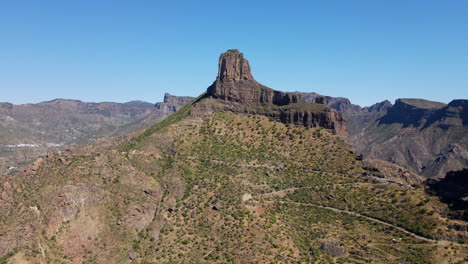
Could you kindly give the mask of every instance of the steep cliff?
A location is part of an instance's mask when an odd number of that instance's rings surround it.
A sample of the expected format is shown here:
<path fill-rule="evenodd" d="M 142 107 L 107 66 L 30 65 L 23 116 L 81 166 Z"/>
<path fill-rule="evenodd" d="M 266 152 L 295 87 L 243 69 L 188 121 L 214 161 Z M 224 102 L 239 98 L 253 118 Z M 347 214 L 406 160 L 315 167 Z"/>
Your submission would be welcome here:
<path fill-rule="evenodd" d="M 300 93 L 294 92 L 283 92 L 274 90 L 259 83 L 253 78 L 249 63 L 238 50 L 232 49 L 220 55 L 219 59 L 218 72 L 217 78 L 207 91 L 207 96 L 211 97 L 218 100 L 218 106 L 226 110 L 242 113 L 249 113 L 265 115 L 284 123 L 313 127 L 321 127 L 333 130 L 338 133 L 345 133 L 345 120 L 340 113 L 323 105 L 324 100 L 317 99 L 312 102 L 304 102 Z M 209 108 L 205 103 L 204 109 Z"/>
<path fill-rule="evenodd" d="M 188 96 L 175 96 L 168 93 L 165 93 L 163 102 L 159 102 L 155 104 L 155 108 L 161 111 L 162 113 L 167 114 L 174 113 L 186 104 L 195 98 Z"/>

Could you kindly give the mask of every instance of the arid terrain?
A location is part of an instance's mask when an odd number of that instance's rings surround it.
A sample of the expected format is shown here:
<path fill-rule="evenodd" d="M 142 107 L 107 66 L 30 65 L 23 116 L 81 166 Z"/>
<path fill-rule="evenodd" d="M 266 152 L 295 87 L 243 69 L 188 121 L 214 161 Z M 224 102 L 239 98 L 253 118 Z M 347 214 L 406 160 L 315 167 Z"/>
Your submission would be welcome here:
<path fill-rule="evenodd" d="M 142 130 L 111 138 L 105 138 L 58 153 L 52 153 L 38 159 L 17 176 L 0 176 L 0 263 L 465 263 L 468 259 L 466 209 L 466 188 L 457 188 L 456 195 L 447 195 L 447 189 L 466 182 L 466 171 L 452 172 L 445 181 L 425 182 L 427 175 L 421 176 L 417 168 L 398 165 L 359 148 L 360 141 L 351 138 L 364 132 L 351 121 L 347 121 L 348 112 L 330 105 L 332 100 L 323 96 L 307 97 L 304 93 L 276 91 L 257 82 L 252 75 L 249 63 L 238 50 L 229 50 L 219 57 L 217 78 L 206 92 L 179 109 L 169 107 L 167 113 L 179 110 L 161 121 Z M 464 149 L 466 133 L 464 102 L 455 101 L 447 105 L 429 105 L 421 101 L 401 100 L 393 106 L 385 104 L 368 109 L 355 108 L 353 115 L 365 119 L 369 132 L 366 141 L 386 126 L 395 126 L 398 134 L 410 127 L 423 133 L 427 129 L 443 134 L 441 144 L 456 140 Z M 425 109 L 422 115 L 402 121 L 395 116 L 401 107 Z M 372 158 L 363 160 L 361 151 Z M 142 124 L 156 123 L 157 118 Z M 387 138 L 378 145 L 386 146 Z M 466 163 L 466 157 L 457 158 Z"/>
<path fill-rule="evenodd" d="M 49 152 L 63 151 L 72 146 L 82 144 L 89 143 L 101 138 L 120 135 L 147 127 L 156 122 L 160 121 L 190 101 L 191 97 L 178 97 L 166 94 L 164 101 L 154 105 L 150 103 L 139 101 L 124 103 L 87 103 L 79 101 L 59 99 L 35 104 L 15 105 L 8 103 L 0 103 L 0 174 L 14 174 L 22 171 L 23 166 L 31 163 L 40 156 L 44 156 Z"/>

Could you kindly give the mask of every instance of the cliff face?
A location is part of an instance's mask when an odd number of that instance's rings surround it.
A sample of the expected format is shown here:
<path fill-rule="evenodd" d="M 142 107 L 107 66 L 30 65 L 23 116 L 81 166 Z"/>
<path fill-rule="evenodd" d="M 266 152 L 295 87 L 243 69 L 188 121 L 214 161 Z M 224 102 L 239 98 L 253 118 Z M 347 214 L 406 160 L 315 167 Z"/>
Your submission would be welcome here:
<path fill-rule="evenodd" d="M 341 113 L 324 106 L 324 100 L 316 100 L 305 103 L 300 93 L 276 91 L 259 83 L 253 78 L 249 63 L 238 50 L 233 49 L 221 54 L 219 59 L 218 72 L 217 78 L 207 91 L 207 95 L 224 103 L 224 108 L 234 112 L 253 113 L 266 115 L 284 123 L 314 127 L 322 127 L 334 130 L 340 133 L 345 131 L 345 121 Z"/>
<path fill-rule="evenodd" d="M 311 92 L 313 93 L 300 93 L 303 102 L 324 104 L 329 107 L 343 113 L 358 112 L 361 110 L 361 107 L 357 105 L 351 103 L 349 99 L 348 98 L 340 97 L 336 97 L 326 96 L 315 93 Z"/>
<path fill-rule="evenodd" d="M 445 104 L 419 99 L 397 99 L 394 106 L 388 109 L 387 115 L 380 119 L 380 124 L 391 124 L 397 122 L 403 124 L 403 127 L 414 126 L 419 126 L 424 123 L 429 117 L 439 109 L 445 106 Z"/>
<path fill-rule="evenodd" d="M 208 89 L 209 95 L 215 98 L 231 101 L 246 103 L 258 103 L 279 105 L 287 105 L 293 103 L 297 103 L 301 101 L 301 96 L 297 93 L 289 93 L 276 91 L 260 84 L 252 76 L 249 63 L 238 50 L 233 49 L 221 54 L 219 59 L 218 74 L 216 81 Z"/>
<path fill-rule="evenodd" d="M 187 96 L 175 96 L 168 93 L 165 93 L 163 102 L 159 102 L 155 104 L 156 109 L 160 110 L 162 113 L 167 114 L 173 113 L 175 112 L 195 98 Z"/>

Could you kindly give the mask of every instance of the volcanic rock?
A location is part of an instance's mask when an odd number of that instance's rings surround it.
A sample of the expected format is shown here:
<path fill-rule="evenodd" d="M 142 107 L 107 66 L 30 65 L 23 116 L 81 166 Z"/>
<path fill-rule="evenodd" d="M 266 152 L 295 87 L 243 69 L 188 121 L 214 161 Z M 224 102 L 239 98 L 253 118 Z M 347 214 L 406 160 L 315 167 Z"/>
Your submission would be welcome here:
<path fill-rule="evenodd" d="M 163 102 L 159 102 L 155 104 L 156 109 L 157 109 L 164 113 L 165 114 L 169 114 L 177 111 L 186 104 L 193 100 L 195 98 L 188 96 L 175 96 L 168 93 L 165 93 Z"/>
<path fill-rule="evenodd" d="M 262 103 L 278 105 L 287 105 L 291 103 L 299 103 L 301 98 L 298 93 L 287 93 L 274 90 L 260 84 L 253 78 L 248 61 L 244 58 L 242 53 L 235 49 L 231 49 L 221 55 L 219 59 L 219 70 L 217 79 L 208 89 L 209 95 L 215 98 L 244 103 Z"/>
<path fill-rule="evenodd" d="M 324 105 L 326 98 L 319 96 L 312 103 L 304 102 L 300 93 L 294 92 L 283 92 L 274 90 L 259 83 L 253 78 L 249 63 L 239 51 L 235 49 L 231 49 L 221 55 L 219 59 L 218 72 L 217 78 L 207 91 L 207 96 L 214 98 L 221 102 L 222 106 L 216 105 L 217 110 L 224 110 L 243 113 L 266 115 L 278 121 L 285 123 L 311 127 L 321 127 L 333 130 L 338 133 L 345 133 L 345 120 L 341 113 L 329 108 Z M 192 114 L 197 115 L 213 110 L 213 106 L 202 102 Z"/>

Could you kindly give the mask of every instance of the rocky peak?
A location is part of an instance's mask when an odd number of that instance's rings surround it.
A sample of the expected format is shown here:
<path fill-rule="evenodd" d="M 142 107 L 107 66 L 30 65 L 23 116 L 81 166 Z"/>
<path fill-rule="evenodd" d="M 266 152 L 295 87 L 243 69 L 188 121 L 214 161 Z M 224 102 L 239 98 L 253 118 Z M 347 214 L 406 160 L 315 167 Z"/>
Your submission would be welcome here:
<path fill-rule="evenodd" d="M 220 55 L 219 61 L 219 67 L 217 80 L 222 81 L 226 79 L 239 80 L 248 80 L 255 81 L 251 73 L 249 62 L 244 58 L 243 53 L 241 53 L 236 49 L 231 49 Z"/>
<path fill-rule="evenodd" d="M 245 113 L 252 113 L 265 115 L 282 122 L 313 127 L 322 127 L 331 129 L 340 132 L 345 132 L 345 121 L 341 113 L 335 111 L 325 106 L 326 98 L 321 95 L 309 103 L 302 100 L 301 93 L 295 92 L 283 92 L 274 90 L 259 83 L 253 78 L 249 63 L 239 51 L 235 49 L 231 49 L 222 54 L 219 59 L 217 79 L 214 82 L 207 90 L 206 97 L 211 97 L 222 103 L 223 110 Z"/>
<path fill-rule="evenodd" d="M 159 102 L 155 104 L 156 109 L 160 110 L 164 114 L 169 114 L 175 112 L 194 99 L 193 97 L 185 96 L 175 96 L 168 93 L 165 93 L 163 102 Z"/>
<path fill-rule="evenodd" d="M 235 49 L 231 49 L 220 55 L 218 67 L 218 75 L 216 80 L 208 89 L 208 96 L 209 96 L 227 101 L 254 104 L 258 103 L 263 104 L 286 105 L 293 103 L 297 103 L 301 101 L 301 97 L 299 93 L 287 93 L 273 90 L 259 83 L 253 78 L 248 61 L 244 57 L 242 53 Z"/>
<path fill-rule="evenodd" d="M 165 92 L 163 102 L 166 103 L 179 104 L 184 105 L 188 103 L 195 98 L 188 96 L 175 96 Z"/>
<path fill-rule="evenodd" d="M 400 123 L 405 127 L 411 126 L 418 127 L 424 124 L 427 120 L 433 114 L 439 109 L 440 109 L 447 105 L 443 103 L 420 99 L 397 99 L 394 105 L 388 109 L 387 114 L 379 120 L 379 124 L 383 124 Z"/>
<path fill-rule="evenodd" d="M 391 102 L 387 100 L 384 100 L 384 101 L 377 103 L 374 104 L 368 107 L 363 108 L 363 110 L 370 112 L 382 112 L 386 111 L 393 106 Z"/>
<path fill-rule="evenodd" d="M 452 100 L 448 105 L 450 107 L 459 107 L 468 108 L 468 100 L 466 99 L 454 99 L 456 100 Z"/>

